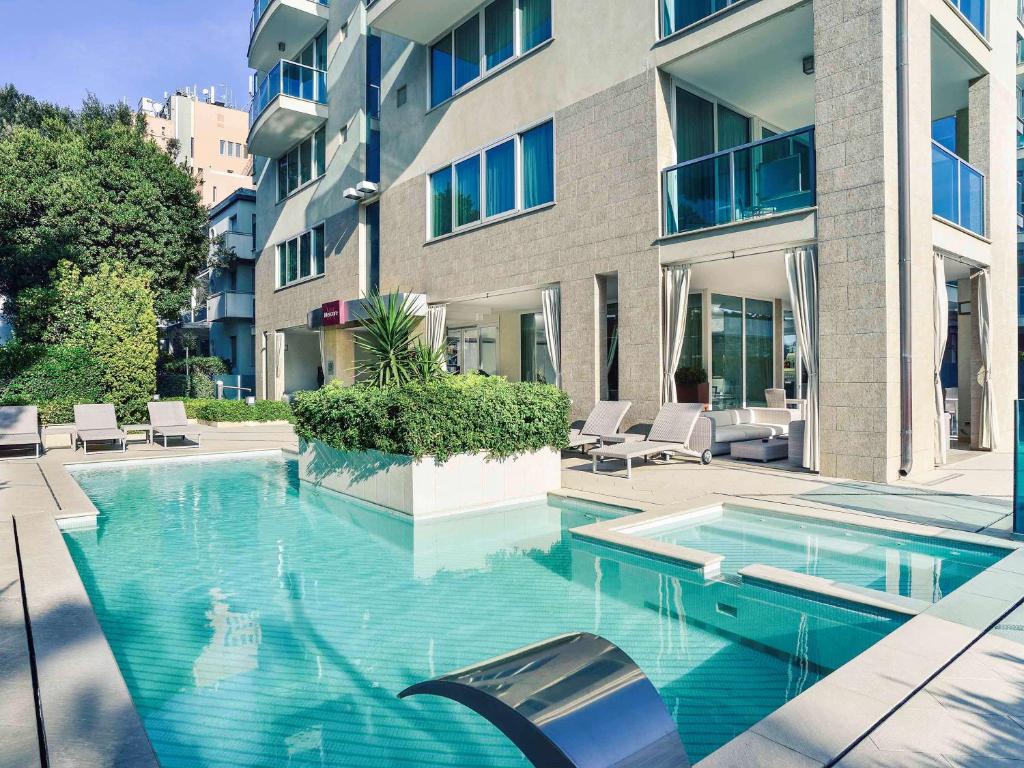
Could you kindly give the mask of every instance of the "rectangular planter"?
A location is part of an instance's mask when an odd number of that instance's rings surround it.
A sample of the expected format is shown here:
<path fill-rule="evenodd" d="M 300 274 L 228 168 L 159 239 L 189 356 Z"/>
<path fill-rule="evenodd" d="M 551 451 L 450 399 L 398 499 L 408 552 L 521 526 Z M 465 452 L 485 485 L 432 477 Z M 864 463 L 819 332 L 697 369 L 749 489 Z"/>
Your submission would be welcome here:
<path fill-rule="evenodd" d="M 343 452 L 317 441 L 307 443 L 302 441 L 299 453 L 300 480 L 422 519 L 545 498 L 547 493 L 561 488 L 561 461 L 559 452 L 550 448 L 503 459 L 490 459 L 484 454 L 460 454 L 439 465 L 431 456 L 421 459 L 372 451 L 364 452 Z"/>

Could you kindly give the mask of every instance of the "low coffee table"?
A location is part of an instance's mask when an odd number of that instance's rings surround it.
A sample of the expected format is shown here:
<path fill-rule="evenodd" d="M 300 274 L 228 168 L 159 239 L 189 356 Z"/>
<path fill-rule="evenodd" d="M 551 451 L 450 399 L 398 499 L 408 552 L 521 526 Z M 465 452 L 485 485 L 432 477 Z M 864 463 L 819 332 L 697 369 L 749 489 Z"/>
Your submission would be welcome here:
<path fill-rule="evenodd" d="M 734 458 L 753 460 L 764 462 L 787 458 L 789 453 L 789 444 L 787 438 L 770 438 L 735 442 L 730 444 L 730 455 Z"/>

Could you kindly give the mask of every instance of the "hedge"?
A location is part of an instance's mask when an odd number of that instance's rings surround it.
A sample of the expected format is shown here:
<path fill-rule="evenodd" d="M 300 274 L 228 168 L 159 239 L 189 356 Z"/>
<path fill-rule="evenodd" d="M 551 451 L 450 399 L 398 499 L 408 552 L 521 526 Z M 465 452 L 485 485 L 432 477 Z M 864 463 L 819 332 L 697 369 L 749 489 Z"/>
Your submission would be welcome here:
<path fill-rule="evenodd" d="M 185 374 L 187 369 L 192 374 L 201 373 L 211 378 L 217 375 L 230 373 L 230 366 L 223 358 L 212 356 L 191 356 L 187 362 L 185 358 L 175 358 L 167 360 L 160 366 L 163 372 L 174 374 Z"/>
<path fill-rule="evenodd" d="M 275 401 L 259 400 L 250 406 L 245 401 L 206 399 L 187 399 L 183 400 L 188 418 L 216 422 L 246 422 L 293 421 L 294 417 L 291 408 L 287 403 Z"/>
<path fill-rule="evenodd" d="M 74 347 L 12 342 L 0 348 L 0 405 L 38 405 L 41 420 L 45 425 L 72 422 L 74 404 L 103 402 L 102 373 L 98 362 L 87 350 Z"/>
<path fill-rule="evenodd" d="M 499 377 L 465 376 L 443 376 L 427 382 L 412 382 L 380 388 L 365 384 L 346 387 L 334 382 L 316 391 L 297 393 L 294 402 L 297 434 L 306 441 L 316 440 L 343 451 L 377 451 L 415 457 L 433 456 L 440 463 L 457 454 L 484 452 L 494 459 L 546 448 L 563 449 L 567 444 L 570 404 L 566 394 L 550 384 L 513 383 Z"/>

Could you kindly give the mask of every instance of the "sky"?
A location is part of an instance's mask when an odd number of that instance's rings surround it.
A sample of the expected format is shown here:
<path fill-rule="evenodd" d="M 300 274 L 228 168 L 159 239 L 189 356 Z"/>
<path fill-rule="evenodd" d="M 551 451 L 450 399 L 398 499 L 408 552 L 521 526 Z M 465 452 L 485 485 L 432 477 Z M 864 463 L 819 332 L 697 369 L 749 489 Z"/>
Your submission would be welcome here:
<path fill-rule="evenodd" d="M 0 84 L 13 83 L 18 89 L 42 100 L 76 108 L 90 90 L 106 103 L 124 100 L 134 107 L 143 96 L 161 100 L 164 92 L 195 85 L 202 88 L 229 86 L 236 106 L 245 107 L 248 101 L 246 54 L 252 0 L 0 0 Z"/>

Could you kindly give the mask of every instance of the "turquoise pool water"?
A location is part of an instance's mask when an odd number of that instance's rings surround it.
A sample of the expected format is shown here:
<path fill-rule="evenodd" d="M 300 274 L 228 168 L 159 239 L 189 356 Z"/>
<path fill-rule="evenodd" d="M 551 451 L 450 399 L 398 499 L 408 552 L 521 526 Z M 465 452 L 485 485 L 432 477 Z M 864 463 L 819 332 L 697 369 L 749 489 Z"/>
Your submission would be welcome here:
<path fill-rule="evenodd" d="M 78 471 L 74 474 L 101 512 L 98 529 L 67 532 L 66 541 L 164 768 L 240 766 L 524 766 L 526 762 L 496 729 L 453 703 L 427 696 L 401 701 L 395 695 L 410 684 L 566 631 L 591 630 L 621 645 L 650 676 L 677 722 L 692 760 L 704 756 L 894 629 L 898 622 L 755 587 L 719 582 L 705 584 L 688 571 L 570 541 L 567 529 L 612 513 L 596 508 L 540 504 L 414 526 L 408 521 L 299 484 L 294 462 L 273 458 L 150 462 Z"/>
<path fill-rule="evenodd" d="M 929 602 L 936 602 L 1006 555 L 1007 551 L 977 546 L 942 543 L 938 540 L 862 529 L 841 525 L 725 507 L 722 513 L 693 519 L 689 522 L 635 532 L 640 536 L 723 555 L 722 572 L 734 573 L 743 566 L 758 563 Z"/>

